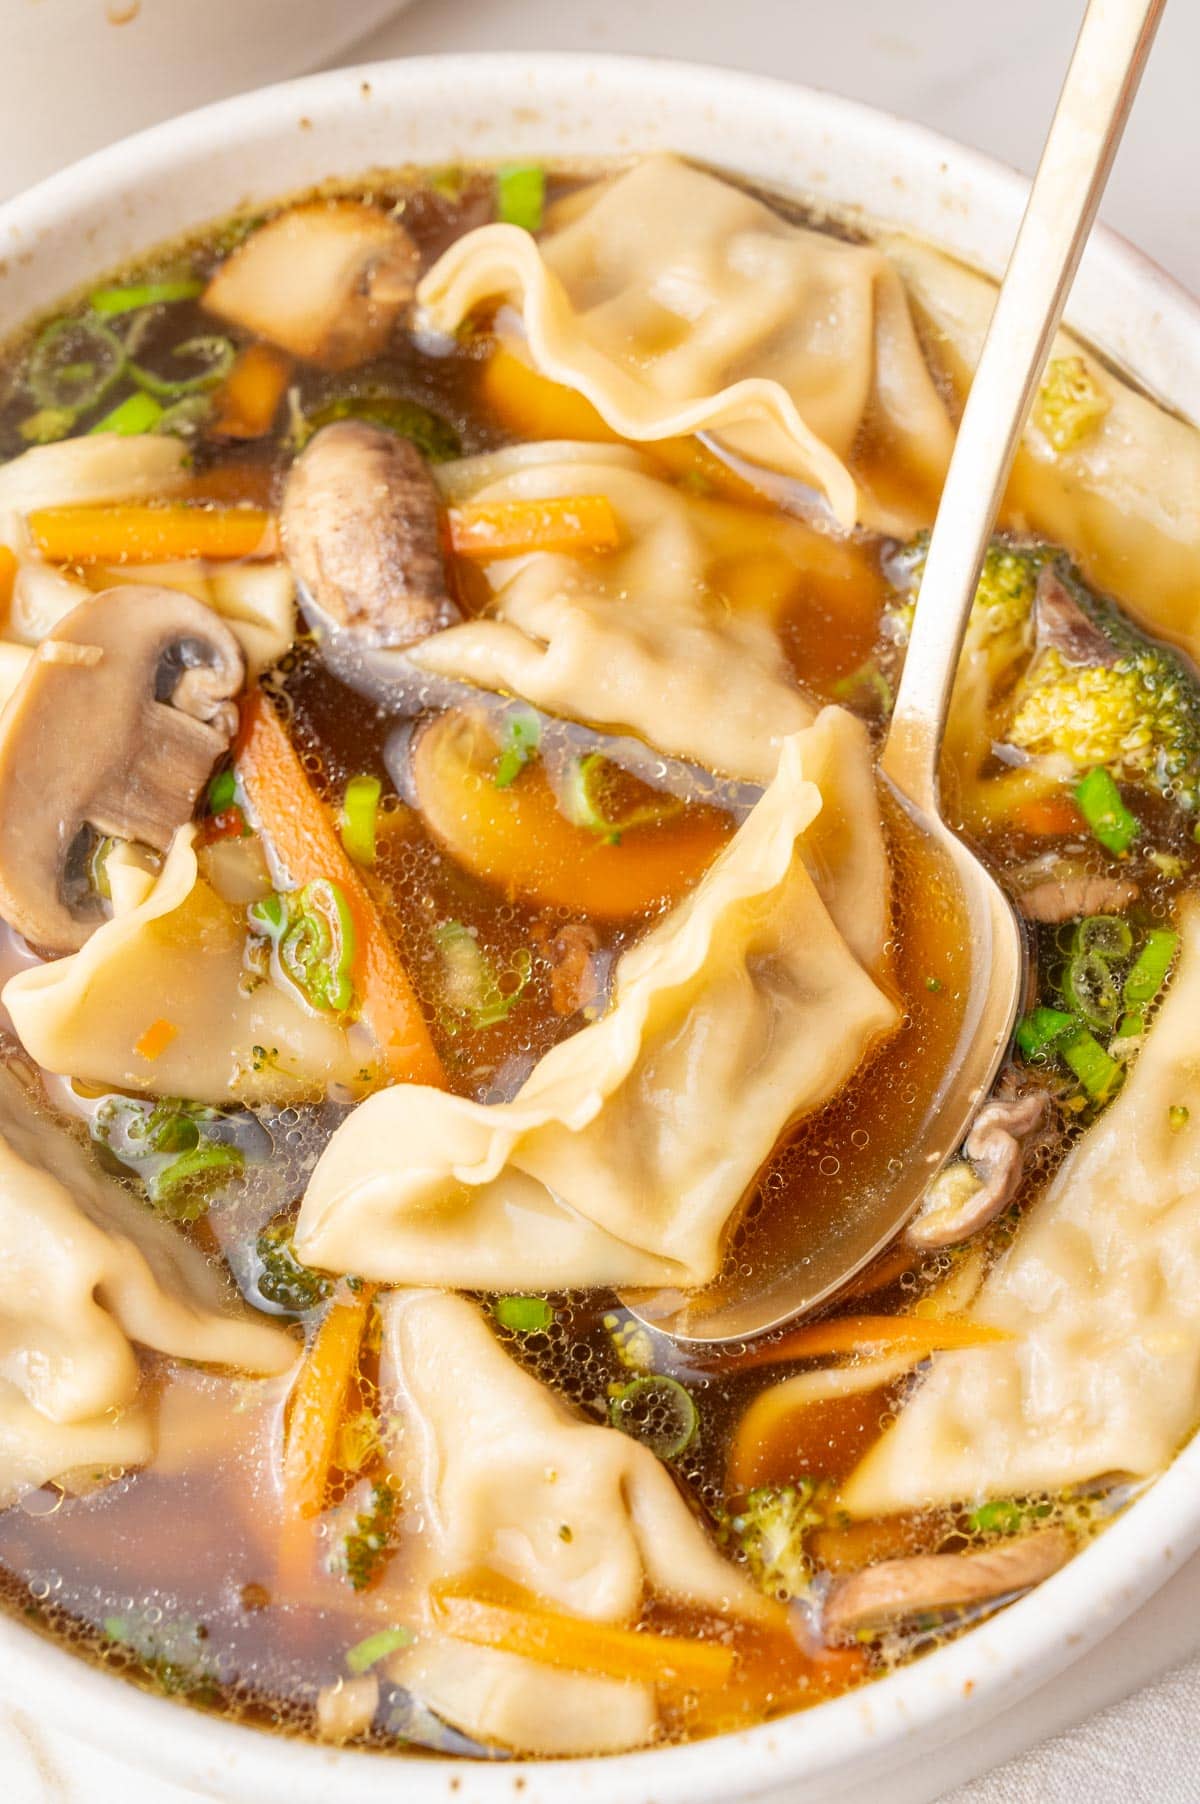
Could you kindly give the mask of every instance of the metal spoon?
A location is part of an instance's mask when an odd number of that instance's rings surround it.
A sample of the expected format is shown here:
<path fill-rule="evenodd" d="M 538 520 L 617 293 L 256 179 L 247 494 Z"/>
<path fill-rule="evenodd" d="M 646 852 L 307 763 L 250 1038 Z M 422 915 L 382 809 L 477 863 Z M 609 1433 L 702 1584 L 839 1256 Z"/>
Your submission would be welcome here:
<path fill-rule="evenodd" d="M 972 955 L 968 1002 L 952 1058 L 912 1138 L 903 1172 L 863 1189 L 823 1219 L 815 1213 L 813 1238 L 799 1259 L 773 1277 L 754 1272 L 707 1292 L 633 1293 L 625 1300 L 646 1322 L 679 1338 L 712 1342 L 757 1336 L 823 1303 L 850 1281 L 909 1222 L 933 1176 L 959 1147 L 1003 1060 L 1023 996 L 1026 960 L 1022 933 L 1008 900 L 984 865 L 949 830 L 940 815 L 938 763 L 955 674 L 981 566 L 1025 422 L 1141 76 L 1166 0 L 1090 0 L 964 410 L 930 541 L 903 674 L 880 764 L 881 775 L 958 896 L 959 930 Z"/>

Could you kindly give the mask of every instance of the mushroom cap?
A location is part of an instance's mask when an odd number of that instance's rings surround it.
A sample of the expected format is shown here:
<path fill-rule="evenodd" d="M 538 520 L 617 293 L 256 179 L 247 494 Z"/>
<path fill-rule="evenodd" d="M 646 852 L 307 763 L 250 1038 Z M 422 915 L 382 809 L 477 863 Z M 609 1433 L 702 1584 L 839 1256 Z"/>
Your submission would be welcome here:
<path fill-rule="evenodd" d="M 82 828 L 165 851 L 178 827 L 191 818 L 197 797 L 218 758 L 227 751 L 237 726 L 235 698 L 244 682 L 245 664 L 236 638 L 210 607 L 179 591 L 128 584 L 90 597 L 65 616 L 41 642 L 0 719 L 0 915 L 34 945 L 57 953 L 79 949 L 102 919 L 99 909 L 77 909 L 67 892 L 68 863 Z"/>
<path fill-rule="evenodd" d="M 460 615 L 447 590 L 440 535 L 440 496 L 420 453 L 412 443 L 378 426 L 349 418 L 318 430 L 289 472 L 280 515 L 284 552 L 309 601 L 333 632 L 344 631 L 365 647 L 404 647 L 455 622 Z"/>

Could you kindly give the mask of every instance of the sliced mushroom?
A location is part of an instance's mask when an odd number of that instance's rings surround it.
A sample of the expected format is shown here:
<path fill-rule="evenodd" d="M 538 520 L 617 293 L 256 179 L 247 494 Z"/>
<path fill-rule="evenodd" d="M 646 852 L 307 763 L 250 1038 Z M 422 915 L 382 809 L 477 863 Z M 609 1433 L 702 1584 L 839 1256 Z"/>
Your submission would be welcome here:
<path fill-rule="evenodd" d="M 922 1555 L 881 1562 L 833 1582 L 824 1609 L 824 1629 L 829 1639 L 842 1640 L 895 1626 L 917 1614 L 959 1609 L 1008 1597 L 1041 1582 L 1065 1563 L 1073 1550 L 1070 1537 L 1063 1529 L 1051 1528 L 974 1553 Z"/>
<path fill-rule="evenodd" d="M 364 421 L 346 420 L 327 425 L 314 436 L 289 473 L 280 517 L 284 551 L 307 599 L 330 629 L 349 634 L 364 647 L 404 647 L 456 621 L 459 612 L 448 595 L 440 539 L 438 492 L 419 451 L 408 441 Z"/>
<path fill-rule="evenodd" d="M 281 213 L 251 234 L 220 266 L 210 281 L 201 303 L 209 311 L 283 347 L 297 357 L 334 370 L 346 369 L 382 352 L 401 312 L 413 299 L 419 268 L 419 252 L 406 230 L 387 213 L 352 200 L 310 203 Z"/>
<path fill-rule="evenodd" d="M 1070 663 L 1094 666 L 1108 666 L 1116 662 L 1118 654 L 1111 642 L 1087 615 L 1052 565 L 1040 572 L 1036 590 L 1035 613 L 1038 649 L 1055 649 Z"/>
<path fill-rule="evenodd" d="M 1047 1099 L 1045 1091 L 1034 1089 L 1014 1098 L 992 1100 L 979 1112 L 964 1145 L 965 1160 L 952 1165 L 930 1186 L 924 1211 L 915 1218 L 908 1230 L 908 1242 L 926 1251 L 958 1243 L 991 1223 L 1010 1202 L 1021 1181 L 1025 1150 L 1023 1142 L 1044 1121 Z M 964 1174 L 974 1182 L 961 1182 L 958 1174 Z"/>
<path fill-rule="evenodd" d="M 83 944 L 102 918 L 98 902 L 72 874 L 72 859 L 86 835 L 113 836 L 165 852 L 177 828 L 191 817 L 198 794 L 237 730 L 236 696 L 245 678 L 243 655 L 231 631 L 207 606 L 178 591 L 129 585 L 91 596 L 60 621 L 38 647 L 0 720 L 0 915 L 36 946 L 55 952 L 73 951 Z"/>
<path fill-rule="evenodd" d="M 1048 924 L 1055 924 L 1099 913 L 1121 913 L 1137 899 L 1140 893 L 1139 884 L 1129 879 L 1096 875 L 1079 874 L 1065 877 L 1052 877 L 1034 885 L 1017 896 L 1019 911 L 1027 920 Z"/>

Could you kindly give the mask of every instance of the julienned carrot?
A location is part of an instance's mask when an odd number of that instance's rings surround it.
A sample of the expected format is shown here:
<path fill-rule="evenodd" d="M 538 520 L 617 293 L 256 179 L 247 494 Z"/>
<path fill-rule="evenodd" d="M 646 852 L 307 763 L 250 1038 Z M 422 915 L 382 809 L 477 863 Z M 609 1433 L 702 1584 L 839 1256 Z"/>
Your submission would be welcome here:
<path fill-rule="evenodd" d="M 305 1356 L 292 1389 L 284 1439 L 282 1467 L 282 1516 L 280 1540 L 281 1583 L 288 1593 L 304 1581 L 311 1564 L 313 1541 L 310 1524 L 324 1506 L 338 1433 L 348 1391 L 356 1373 L 360 1349 L 373 1295 L 373 1287 L 366 1287 L 354 1297 L 331 1304 Z"/>
<path fill-rule="evenodd" d="M 134 1050 L 137 1055 L 149 1061 L 156 1060 L 178 1035 L 179 1029 L 175 1024 L 164 1018 L 158 1017 L 150 1024 L 134 1045 Z"/>
<path fill-rule="evenodd" d="M 375 1040 L 388 1081 L 445 1085 L 443 1070 L 409 980 L 362 879 L 345 852 L 330 813 L 313 791 L 294 747 L 262 690 L 254 692 L 245 708 L 236 756 L 238 773 L 251 811 L 277 858 L 297 887 L 323 879 L 339 886 L 354 921 L 356 946 L 352 974 L 355 998 Z"/>
<path fill-rule="evenodd" d="M 0 614 L 6 613 L 11 604 L 18 565 L 16 556 L 8 546 L 0 544 Z"/>
<path fill-rule="evenodd" d="M 610 501 L 604 495 L 577 495 L 547 499 L 468 505 L 449 509 L 449 526 L 452 549 L 459 555 L 484 560 L 538 551 L 551 552 L 611 551 L 621 542 L 620 527 Z"/>
<path fill-rule="evenodd" d="M 721 1369 L 744 1371 L 769 1364 L 837 1355 L 911 1353 L 915 1362 L 934 1353 L 1007 1341 L 1013 1337 L 1001 1329 L 954 1319 L 877 1316 L 850 1316 L 802 1325 L 774 1341 L 751 1346 L 743 1353 L 721 1358 Z"/>
<path fill-rule="evenodd" d="M 207 428 L 211 433 L 239 439 L 254 439 L 265 435 L 270 430 L 292 373 L 293 361 L 285 352 L 264 343 L 254 342 L 241 351 L 228 375 L 216 391 Z"/>
<path fill-rule="evenodd" d="M 1040 836 L 1064 836 L 1080 832 L 1085 824 L 1076 802 L 1068 795 L 1043 797 L 1032 797 L 1018 803 L 1012 810 L 1013 824 L 1025 832 Z"/>
<path fill-rule="evenodd" d="M 613 1626 L 548 1610 L 532 1599 L 520 1604 L 496 1600 L 483 1589 L 469 1590 L 454 1584 L 434 1585 L 430 1595 L 435 1626 L 459 1640 L 512 1653 L 542 1664 L 630 1682 L 655 1683 L 688 1690 L 706 1690 L 724 1687 L 734 1670 L 734 1650 L 721 1644 Z"/>
<path fill-rule="evenodd" d="M 28 516 L 29 533 L 37 550 L 49 561 L 74 564 L 107 563 L 142 564 L 181 559 L 206 558 L 217 560 L 271 557 L 276 551 L 276 537 L 273 516 L 258 508 L 129 504 L 68 506 L 36 510 Z"/>

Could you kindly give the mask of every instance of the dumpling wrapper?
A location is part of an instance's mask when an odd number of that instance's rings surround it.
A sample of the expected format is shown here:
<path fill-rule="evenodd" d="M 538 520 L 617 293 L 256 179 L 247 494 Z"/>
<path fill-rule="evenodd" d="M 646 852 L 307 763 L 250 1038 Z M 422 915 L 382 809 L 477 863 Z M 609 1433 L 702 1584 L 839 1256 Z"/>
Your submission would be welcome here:
<path fill-rule="evenodd" d="M 550 1608 L 595 1622 L 633 1626 L 649 1595 L 755 1621 L 768 1608 L 743 1574 L 715 1551 L 664 1467 L 647 1448 L 617 1430 L 584 1421 L 505 1353 L 473 1303 L 439 1292 L 406 1292 L 385 1299 L 381 1387 L 402 1424 L 397 1446 L 406 1512 L 423 1523 L 415 1583 L 427 1585 L 488 1574 L 515 1583 Z M 422 1630 L 415 1645 L 390 1661 L 388 1673 L 445 1721 L 484 1742 L 539 1756 L 613 1752 L 645 1743 L 655 1732 L 659 1716 L 653 1687 L 566 1671 Z"/>
<path fill-rule="evenodd" d="M 0 1507 L 53 1478 L 89 1468 L 143 1464 L 154 1454 L 154 1408 L 141 1397 L 136 1344 L 181 1359 L 257 1374 L 280 1374 L 293 1365 L 298 1347 L 290 1335 L 243 1310 L 210 1260 L 103 1172 L 72 1137 L 40 1114 L 11 1065 L 0 1066 Z"/>
<path fill-rule="evenodd" d="M 900 280 L 880 252 L 791 224 L 743 191 L 668 154 L 654 154 L 559 204 L 538 241 L 517 227 L 495 223 L 466 234 L 448 249 L 418 285 L 419 319 L 441 333 L 450 333 L 482 302 L 508 301 L 521 313 L 529 359 L 540 373 L 583 394 L 614 431 L 637 442 L 709 432 L 734 454 L 821 491 L 841 526 L 865 525 L 904 532 L 917 523 L 902 503 L 872 496 L 851 470 L 864 431 L 879 441 L 884 461 L 905 471 L 929 497 L 937 495 L 954 438 L 949 419 L 923 357 Z"/>
<path fill-rule="evenodd" d="M 1200 593 L 1200 432 L 1132 388 L 1068 333 L 1057 334 L 1050 357 L 1081 357 L 1092 379 L 1111 404 L 1101 421 L 1072 449 L 1057 452 L 1031 418 L 1024 432 L 1007 493 L 1003 523 L 1069 547 L 1089 582 L 1128 603 L 1147 627 L 1175 640 L 1200 660 L 1197 597 Z M 933 353 L 963 396 L 978 362 L 997 293 L 994 282 L 926 245 L 896 234 L 879 241 L 904 279 Z"/>
<path fill-rule="evenodd" d="M 920 1389 L 845 1484 L 842 1501 L 855 1516 L 877 1515 L 943 1503 L 1053 1491 L 1111 1474 L 1145 1478 L 1166 1466 L 1200 1415 L 1200 1068 L 1195 1025 L 1200 1013 L 1200 898 L 1192 897 L 1179 910 L 1182 945 L 1178 971 L 1123 1090 L 1071 1154 L 988 1278 L 968 1318 L 1010 1331 L 1013 1341 L 938 1355 Z M 1172 1128 L 1170 1110 L 1181 1105 L 1190 1112 L 1183 1128 Z"/>
<path fill-rule="evenodd" d="M 819 726 L 785 742 L 777 778 L 690 896 L 619 959 L 609 1012 L 545 1054 L 512 1102 L 489 1107 L 422 1086 L 399 1085 L 368 1098 L 336 1132 L 312 1175 L 297 1224 L 295 1250 L 308 1263 L 385 1282 L 490 1289 L 706 1283 L 719 1271 L 723 1230 L 783 1130 L 835 1094 L 900 1014 L 860 963 L 823 902 L 805 861 L 806 835 L 821 828 L 822 794 L 809 772 L 810 740 L 819 766 L 831 739 Z"/>
<path fill-rule="evenodd" d="M 23 1046 L 44 1069 L 104 1086 L 177 1096 L 214 1105 L 322 1098 L 333 1085 L 358 1094 L 375 1055 L 365 1030 L 316 1013 L 270 981 L 244 985 L 245 913 L 222 900 L 198 874 L 192 826 L 177 832 L 158 878 L 122 867 L 113 903 L 122 909 L 95 931 L 77 953 L 23 970 L 9 980 L 0 996 Z M 154 1058 L 135 1050 L 149 1027 L 162 1018 L 178 1031 Z"/>
<path fill-rule="evenodd" d="M 621 462 L 587 444 L 562 444 L 557 460 L 532 462 L 502 453 L 482 461 L 491 478 L 460 496 L 478 505 L 584 494 L 609 498 L 624 537 L 618 550 L 598 557 L 538 553 L 487 568 L 494 595 L 490 613 L 428 637 L 407 654 L 421 669 L 487 689 L 514 694 L 545 711 L 613 731 L 630 731 L 659 750 L 732 777 L 763 785 L 773 777 L 782 740 L 812 722 L 817 708 L 797 689 L 770 617 L 731 606 L 720 587 L 718 563 L 764 550 L 799 559 L 809 536 L 797 522 L 769 527 L 770 546 L 736 541 L 734 525 L 751 532 L 726 504 L 698 500 L 646 471 L 636 454 Z"/>

